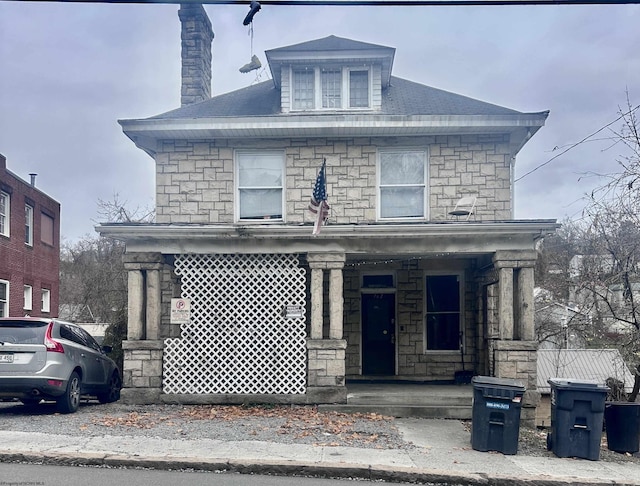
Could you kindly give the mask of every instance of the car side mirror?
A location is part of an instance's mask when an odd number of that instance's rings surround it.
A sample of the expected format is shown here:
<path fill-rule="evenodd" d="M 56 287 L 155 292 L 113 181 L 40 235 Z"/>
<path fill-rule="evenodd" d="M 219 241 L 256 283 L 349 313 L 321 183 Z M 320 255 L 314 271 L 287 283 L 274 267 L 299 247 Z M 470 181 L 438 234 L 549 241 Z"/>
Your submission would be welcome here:
<path fill-rule="evenodd" d="M 113 351 L 113 347 L 109 345 L 103 345 L 102 348 L 103 352 L 107 354 L 111 353 Z"/>

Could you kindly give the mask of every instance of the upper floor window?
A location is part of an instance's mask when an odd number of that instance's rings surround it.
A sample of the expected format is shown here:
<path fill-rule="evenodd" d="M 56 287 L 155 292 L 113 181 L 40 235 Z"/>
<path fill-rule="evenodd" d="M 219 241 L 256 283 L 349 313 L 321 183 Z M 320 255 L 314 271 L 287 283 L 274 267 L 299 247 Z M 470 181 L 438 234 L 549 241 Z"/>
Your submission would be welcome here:
<path fill-rule="evenodd" d="M 301 110 L 310 109 L 314 108 L 315 93 L 314 88 L 314 82 L 315 74 L 313 70 L 297 70 L 293 72 L 293 108 Z"/>
<path fill-rule="evenodd" d="M 9 281 L 0 280 L 0 317 L 8 317 L 9 313 Z"/>
<path fill-rule="evenodd" d="M 427 159 L 426 152 L 422 150 L 387 150 L 379 152 L 379 185 L 378 189 L 379 215 L 380 219 L 426 218 L 427 183 Z"/>
<path fill-rule="evenodd" d="M 368 68 L 363 68 L 354 69 L 346 67 L 324 68 L 296 68 L 292 70 L 292 110 L 334 109 L 362 109 L 371 107 L 370 92 L 370 72 Z"/>
<path fill-rule="evenodd" d="M 32 300 L 33 302 L 32 295 L 32 286 L 28 285 L 24 285 L 24 300 L 23 309 L 29 311 L 33 310 L 32 309 Z"/>
<path fill-rule="evenodd" d="M 236 151 L 237 178 L 237 214 L 239 220 L 252 219 L 283 219 L 283 204 L 284 191 L 283 187 L 284 175 L 284 151 Z"/>
<path fill-rule="evenodd" d="M 42 290 L 41 288 L 41 311 L 44 312 L 49 313 L 50 311 L 50 305 L 51 293 L 49 289 L 47 289 L 43 288 Z"/>
<path fill-rule="evenodd" d="M 349 89 L 349 106 L 352 108 L 361 108 L 369 106 L 369 75 L 368 71 L 350 71 L 349 76 L 350 76 Z"/>
<path fill-rule="evenodd" d="M 30 246 L 33 246 L 33 213 L 34 215 L 33 207 L 27 204 L 25 206 L 25 243 Z"/>
<path fill-rule="evenodd" d="M 54 220 L 55 219 L 44 213 L 41 213 L 41 241 L 49 245 L 54 245 Z"/>
<path fill-rule="evenodd" d="M 10 199 L 9 194 L 4 192 L 0 192 L 0 234 L 6 236 L 10 236 Z"/>

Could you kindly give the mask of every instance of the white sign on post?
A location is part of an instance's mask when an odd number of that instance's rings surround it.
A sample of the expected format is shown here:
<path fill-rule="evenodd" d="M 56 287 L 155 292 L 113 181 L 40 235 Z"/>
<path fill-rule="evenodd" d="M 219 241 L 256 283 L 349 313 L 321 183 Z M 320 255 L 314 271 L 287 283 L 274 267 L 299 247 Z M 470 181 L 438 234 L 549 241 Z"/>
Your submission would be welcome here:
<path fill-rule="evenodd" d="M 181 324 L 190 322 L 191 312 L 191 303 L 190 299 L 172 298 L 171 300 L 170 323 L 173 324 Z"/>

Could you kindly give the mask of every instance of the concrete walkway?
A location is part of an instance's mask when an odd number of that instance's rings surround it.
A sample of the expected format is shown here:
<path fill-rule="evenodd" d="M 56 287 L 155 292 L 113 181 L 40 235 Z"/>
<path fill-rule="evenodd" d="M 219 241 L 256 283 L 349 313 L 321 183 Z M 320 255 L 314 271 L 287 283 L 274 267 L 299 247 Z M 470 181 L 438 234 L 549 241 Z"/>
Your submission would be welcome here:
<path fill-rule="evenodd" d="M 145 467 L 161 469 L 193 468 L 207 470 L 223 470 L 248 473 L 317 475 L 328 477 L 353 477 L 443 485 L 562 485 L 573 484 L 596 485 L 640 485 L 640 464 L 631 462 L 621 463 L 550 457 L 537 457 L 476 451 L 471 448 L 469 433 L 458 420 L 409 419 L 394 420 L 405 439 L 419 447 L 407 450 L 382 450 L 249 441 L 230 441 L 190 438 L 170 439 L 118 436 L 84 437 L 0 430 L 0 461 L 28 460 L 59 464 L 76 464 Z"/>

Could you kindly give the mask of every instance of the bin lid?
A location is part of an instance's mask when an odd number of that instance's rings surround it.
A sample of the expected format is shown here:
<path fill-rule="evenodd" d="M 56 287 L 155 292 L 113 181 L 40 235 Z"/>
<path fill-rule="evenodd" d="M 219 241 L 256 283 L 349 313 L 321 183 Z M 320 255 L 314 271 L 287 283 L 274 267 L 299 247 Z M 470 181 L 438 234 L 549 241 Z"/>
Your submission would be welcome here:
<path fill-rule="evenodd" d="M 568 389 L 580 391 L 606 392 L 610 389 L 605 385 L 595 380 L 585 380 L 566 378 L 550 378 L 548 381 L 552 388 L 564 389 Z"/>
<path fill-rule="evenodd" d="M 518 389 L 525 392 L 525 387 L 524 383 L 520 380 L 515 379 L 501 378 L 485 376 L 474 376 L 472 379 L 472 384 L 475 386 L 488 386 L 500 388 L 501 387 L 503 388 Z"/>

